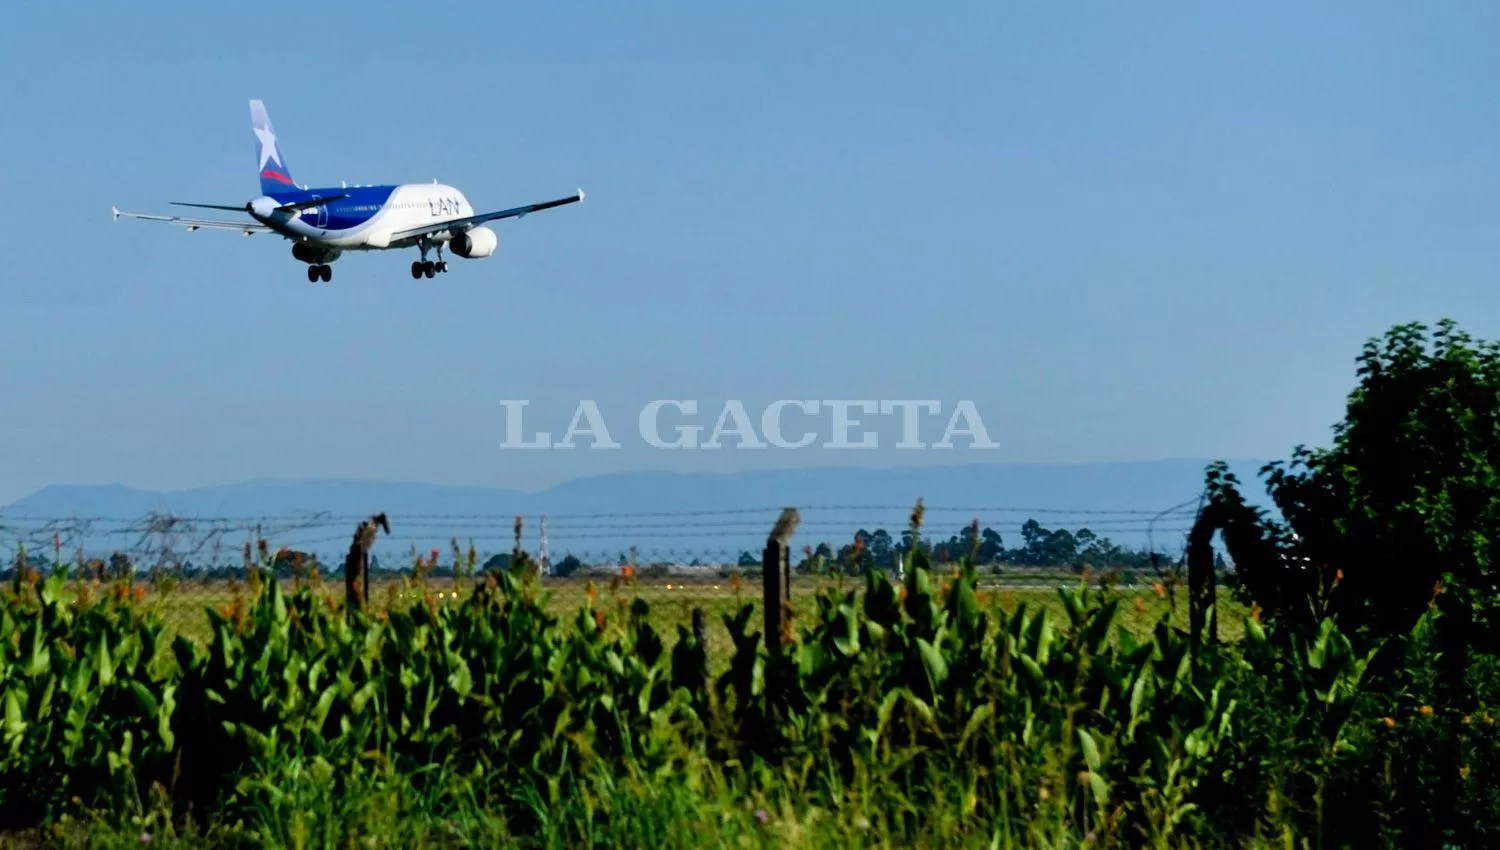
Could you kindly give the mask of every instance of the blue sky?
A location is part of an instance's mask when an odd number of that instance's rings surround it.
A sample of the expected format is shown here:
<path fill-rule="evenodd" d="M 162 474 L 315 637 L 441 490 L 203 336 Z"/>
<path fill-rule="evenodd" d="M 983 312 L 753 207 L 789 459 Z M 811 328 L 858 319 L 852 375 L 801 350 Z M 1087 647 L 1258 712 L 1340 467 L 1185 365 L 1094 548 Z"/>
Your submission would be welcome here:
<path fill-rule="evenodd" d="M 644 468 L 727 470 L 767 466 L 1285 456 L 1296 443 L 1324 443 L 1354 379 L 1352 362 L 1364 340 L 1399 322 L 1453 317 L 1479 337 L 1500 338 L 1500 110 L 1490 89 L 1500 70 L 1492 42 L 1500 7 L 1485 4 L 1293 3 L 1142 9 L 1137 5 L 946 4 L 936 11 L 889 3 L 765 4 L 472 4 L 429 15 L 404 2 L 278 7 L 194 3 L 98 8 L 29 4 L 10 11 L 0 39 L 7 130 L 0 138 L 4 273 L 0 275 L 0 391 L 7 403 L 0 504 L 53 482 L 181 488 L 254 478 L 364 477 L 535 488 L 585 474 Z M 170 200 L 241 204 L 256 192 L 247 99 L 265 99 L 294 177 L 303 183 L 445 181 L 486 210 L 587 190 L 587 202 L 499 226 L 501 251 L 433 280 L 411 281 L 406 253 L 344 257 L 331 285 L 311 287 L 285 241 L 109 219 L 109 207 L 162 212 Z M 639 408 L 659 398 L 701 399 L 708 427 L 725 399 L 743 399 L 753 413 L 773 399 L 936 399 L 973 399 L 999 449 L 991 452 L 661 452 L 630 442 L 619 452 L 504 451 L 502 399 L 530 399 L 540 428 L 563 432 L 579 398 L 596 400 L 616 438 L 633 436 Z"/>

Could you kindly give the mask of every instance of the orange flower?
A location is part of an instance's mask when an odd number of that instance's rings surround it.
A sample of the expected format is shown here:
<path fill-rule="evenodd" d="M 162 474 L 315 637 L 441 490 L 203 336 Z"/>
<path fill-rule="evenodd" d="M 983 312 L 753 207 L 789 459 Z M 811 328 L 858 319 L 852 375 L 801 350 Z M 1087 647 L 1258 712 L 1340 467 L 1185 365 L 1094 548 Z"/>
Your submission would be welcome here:
<path fill-rule="evenodd" d="M 1424 705 L 1420 707 L 1420 712 L 1423 716 L 1428 717 L 1432 716 L 1433 710 L 1430 705 Z"/>
<path fill-rule="evenodd" d="M 1344 572 L 1342 568 L 1339 568 L 1336 572 L 1335 577 L 1335 581 L 1339 582 L 1343 581 L 1344 577 Z"/>
<path fill-rule="evenodd" d="M 1165 588 L 1161 582 L 1154 583 L 1152 588 L 1154 593 L 1160 598 L 1165 598 L 1166 594 Z"/>
<path fill-rule="evenodd" d="M 1140 596 L 1136 596 L 1134 600 L 1134 608 L 1137 614 L 1143 615 L 1146 613 L 1147 609 L 1143 599 Z"/>
<path fill-rule="evenodd" d="M 1396 725 L 1396 721 L 1392 717 L 1387 716 L 1387 717 L 1382 718 L 1381 722 L 1386 728 L 1390 729 L 1394 729 Z"/>
<path fill-rule="evenodd" d="M 1469 765 L 1465 765 L 1460 768 L 1460 775 L 1463 780 L 1467 780 L 1469 777 L 1471 771 Z"/>
<path fill-rule="evenodd" d="M 605 627 L 606 615 L 603 609 L 596 609 L 594 612 L 594 620 L 597 627 L 601 632 Z"/>
<path fill-rule="evenodd" d="M 1250 612 L 1250 616 L 1253 621 L 1260 622 L 1261 618 L 1262 610 L 1258 603 L 1253 603 Z"/>

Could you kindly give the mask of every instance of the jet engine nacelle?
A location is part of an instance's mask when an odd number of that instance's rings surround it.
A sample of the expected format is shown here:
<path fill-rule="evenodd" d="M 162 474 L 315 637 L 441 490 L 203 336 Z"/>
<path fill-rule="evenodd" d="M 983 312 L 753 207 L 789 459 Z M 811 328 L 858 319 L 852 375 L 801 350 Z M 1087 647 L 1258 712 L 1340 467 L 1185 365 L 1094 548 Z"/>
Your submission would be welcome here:
<path fill-rule="evenodd" d="M 464 258 L 481 258 L 491 256 L 498 246 L 498 238 L 495 232 L 488 227 L 480 226 L 454 236 L 450 243 L 450 248 L 453 253 Z"/>
<path fill-rule="evenodd" d="M 317 265 L 330 263 L 339 257 L 343 253 L 340 249 L 324 247 L 304 242 L 297 242 L 293 244 L 292 251 L 294 258 L 305 263 Z"/>

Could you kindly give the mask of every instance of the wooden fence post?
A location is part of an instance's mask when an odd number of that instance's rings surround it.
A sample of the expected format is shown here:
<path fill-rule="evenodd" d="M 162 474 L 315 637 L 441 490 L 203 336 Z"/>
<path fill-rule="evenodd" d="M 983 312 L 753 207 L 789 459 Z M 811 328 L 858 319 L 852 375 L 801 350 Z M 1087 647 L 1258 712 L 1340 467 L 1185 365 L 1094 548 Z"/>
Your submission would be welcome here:
<path fill-rule="evenodd" d="M 784 508 L 770 534 L 763 556 L 763 601 L 765 638 L 767 649 L 772 652 L 777 652 L 782 644 L 790 639 L 790 539 L 800 520 L 799 512 L 794 508 Z"/>
<path fill-rule="evenodd" d="M 351 610 L 362 610 L 367 607 L 369 595 L 369 553 L 375 540 L 377 529 L 383 529 L 388 535 L 390 531 L 387 517 L 383 512 L 358 525 L 344 566 L 346 585 L 346 609 Z"/>

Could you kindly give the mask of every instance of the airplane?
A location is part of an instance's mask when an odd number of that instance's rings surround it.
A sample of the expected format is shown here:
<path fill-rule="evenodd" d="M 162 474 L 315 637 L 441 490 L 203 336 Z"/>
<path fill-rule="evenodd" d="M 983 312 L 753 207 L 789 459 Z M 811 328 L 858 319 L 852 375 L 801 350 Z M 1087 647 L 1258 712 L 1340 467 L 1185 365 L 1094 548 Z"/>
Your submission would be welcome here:
<path fill-rule="evenodd" d="M 431 278 L 448 270 L 442 254 L 445 244 L 458 257 L 477 259 L 491 256 L 498 247 L 498 235 L 486 224 L 582 201 L 585 193 L 580 189 L 572 196 L 477 215 L 462 191 L 435 181 L 430 184 L 365 185 L 313 188 L 295 184 L 262 100 L 250 100 L 252 127 L 257 140 L 260 196 L 240 205 L 170 202 L 178 206 L 244 212 L 253 220 L 244 222 L 125 212 L 113 207 L 113 216 L 178 224 L 193 232 L 201 228 L 240 231 L 246 236 L 269 231 L 292 241 L 292 257 L 306 264 L 309 283 L 331 282 L 331 264 L 345 252 L 418 248 L 420 258 L 411 264 L 412 279 Z M 428 259 L 429 251 L 436 251 L 436 262 Z"/>

